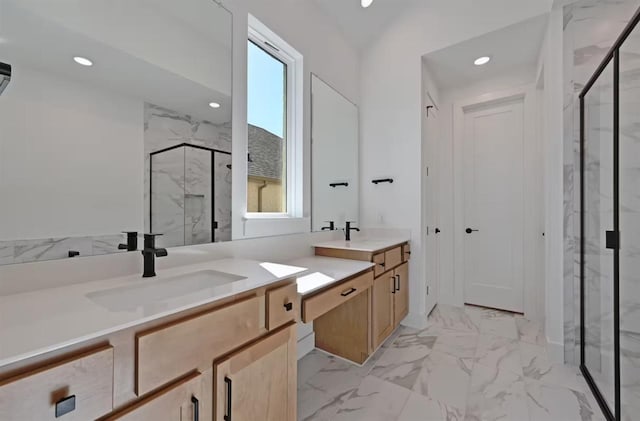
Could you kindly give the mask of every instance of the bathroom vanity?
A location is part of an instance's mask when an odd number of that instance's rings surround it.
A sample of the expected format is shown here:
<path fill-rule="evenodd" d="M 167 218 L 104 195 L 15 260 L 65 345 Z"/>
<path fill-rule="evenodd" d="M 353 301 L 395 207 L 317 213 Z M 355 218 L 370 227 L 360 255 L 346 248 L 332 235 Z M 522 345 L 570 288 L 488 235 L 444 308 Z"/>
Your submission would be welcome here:
<path fill-rule="evenodd" d="M 384 240 L 334 241 L 315 245 L 315 256 L 346 259 L 368 262 L 369 268 L 318 291 L 312 291 L 302 295 L 302 321 L 306 323 L 313 321 L 316 347 L 362 365 L 369 357 L 399 325 L 408 313 L 409 270 L 410 246 L 406 239 L 401 238 Z"/>
<path fill-rule="evenodd" d="M 5 420 L 207 420 L 295 420 L 297 399 L 297 322 L 313 322 L 316 347 L 361 365 L 407 315 L 409 243 L 405 240 L 385 240 L 371 249 L 357 250 L 358 241 L 350 242 L 351 248 L 333 247 L 327 242 L 315 248 L 316 255 L 290 260 L 283 264 L 237 258 L 216 259 L 200 263 L 159 269 L 156 278 L 143 279 L 139 274 L 38 289 L 0 296 L 0 419 Z M 321 256 L 335 254 L 343 258 Z"/>
<path fill-rule="evenodd" d="M 2 299 L 2 316 L 18 322 L 10 323 L 4 318 L 0 351 L 0 420 L 13 420 L 162 420 L 288 420 L 296 420 L 296 336 L 297 292 L 294 274 L 302 268 L 238 259 L 227 259 L 206 264 L 168 270 L 154 279 L 152 290 L 139 276 L 80 284 L 10 296 Z M 27 301 L 41 305 L 41 311 L 28 310 Z"/>

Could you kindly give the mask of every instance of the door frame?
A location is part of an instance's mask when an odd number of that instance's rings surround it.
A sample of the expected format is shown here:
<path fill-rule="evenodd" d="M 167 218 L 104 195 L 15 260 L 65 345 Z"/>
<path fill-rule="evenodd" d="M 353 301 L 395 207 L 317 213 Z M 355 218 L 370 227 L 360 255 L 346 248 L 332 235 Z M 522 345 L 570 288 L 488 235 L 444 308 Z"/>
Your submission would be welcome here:
<path fill-rule="evenodd" d="M 454 300 L 456 305 L 464 306 L 465 292 L 464 265 L 465 263 L 464 248 L 464 128 L 465 111 L 475 107 L 496 105 L 522 99 L 523 103 L 523 153 L 524 157 L 539 156 L 537 143 L 542 140 L 537 136 L 536 123 L 537 110 L 535 84 L 530 84 L 515 88 L 496 91 L 480 96 L 468 98 L 454 102 L 453 107 L 453 167 L 454 189 Z M 541 199 L 524 194 L 523 254 L 523 297 L 536 297 L 535 300 L 523 300 L 525 317 L 534 320 L 542 320 L 544 312 L 537 303 L 541 302 L 541 296 L 544 290 L 544 279 L 536 279 L 535 261 L 537 242 L 545 243 L 539 227 L 543 226 L 544 205 Z M 540 164 L 533 159 L 523 159 L 523 191 L 527 192 L 537 176 L 541 178 Z M 533 218 L 529 220 L 524 217 L 527 213 L 527 209 L 537 209 Z"/>
<path fill-rule="evenodd" d="M 437 119 L 440 113 L 440 108 L 427 88 L 423 93 L 423 103 L 427 107 L 423 116 L 421 150 L 423 166 L 421 164 L 421 212 L 422 238 L 423 244 L 421 256 L 422 263 L 425 270 L 425 280 L 427 284 L 424 292 L 425 294 L 426 314 L 429 315 L 439 301 L 439 290 L 440 278 L 439 274 L 440 258 L 440 250 L 436 228 L 440 227 L 440 212 L 439 205 L 440 191 L 439 174 L 440 170 L 439 159 L 439 143 L 440 133 Z M 429 267 L 433 267 L 433 278 L 429 278 L 430 274 Z M 435 138 L 431 136 L 434 132 L 439 133 Z M 429 245 L 430 237 L 434 240 L 431 243 L 432 249 Z"/>

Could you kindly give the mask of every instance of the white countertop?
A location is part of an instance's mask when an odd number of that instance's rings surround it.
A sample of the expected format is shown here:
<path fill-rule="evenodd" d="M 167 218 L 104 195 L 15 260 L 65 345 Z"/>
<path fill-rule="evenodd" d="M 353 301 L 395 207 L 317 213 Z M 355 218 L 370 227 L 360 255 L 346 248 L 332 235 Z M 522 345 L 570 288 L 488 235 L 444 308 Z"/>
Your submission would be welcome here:
<path fill-rule="evenodd" d="M 369 239 L 365 238 L 355 238 L 348 242 L 343 240 L 337 240 L 313 244 L 313 247 L 317 247 L 337 249 L 350 250 L 369 252 L 374 252 L 380 250 L 389 248 L 410 241 L 410 237 L 405 237 L 397 236 L 399 237 L 377 238 L 373 238 Z"/>
<path fill-rule="evenodd" d="M 297 283 L 298 293 L 302 295 L 306 295 L 315 292 L 332 284 L 348 278 L 373 267 L 375 265 L 371 262 L 334 258 L 326 257 L 315 256 L 292 260 L 287 262 L 288 265 L 299 266 L 309 268 L 303 273 L 298 275 Z"/>
<path fill-rule="evenodd" d="M 200 264 L 160 270 L 157 277 L 144 279 L 137 275 L 70 285 L 18 294 L 0 296 L 0 367 L 22 360 L 138 325 L 273 283 L 303 272 L 307 268 L 242 259 L 223 259 Z"/>

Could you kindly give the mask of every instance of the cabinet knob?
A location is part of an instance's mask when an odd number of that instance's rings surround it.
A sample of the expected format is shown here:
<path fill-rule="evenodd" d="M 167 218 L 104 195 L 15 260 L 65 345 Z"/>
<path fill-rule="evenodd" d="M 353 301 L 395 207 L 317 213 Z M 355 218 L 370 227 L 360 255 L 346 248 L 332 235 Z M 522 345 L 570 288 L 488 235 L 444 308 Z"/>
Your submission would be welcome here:
<path fill-rule="evenodd" d="M 287 303 L 283 305 L 285 306 L 284 307 L 287 312 L 291 311 L 293 308 L 293 303 Z"/>

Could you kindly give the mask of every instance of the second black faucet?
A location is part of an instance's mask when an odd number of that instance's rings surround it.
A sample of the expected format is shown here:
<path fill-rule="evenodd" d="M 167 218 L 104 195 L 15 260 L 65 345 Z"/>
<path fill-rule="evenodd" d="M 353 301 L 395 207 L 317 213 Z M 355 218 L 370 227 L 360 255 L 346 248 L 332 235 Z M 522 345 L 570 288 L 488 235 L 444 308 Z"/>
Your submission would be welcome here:
<path fill-rule="evenodd" d="M 351 227 L 351 224 L 355 222 L 351 221 L 347 221 L 346 224 L 344 231 L 345 233 L 345 241 L 351 241 L 351 233 L 352 229 L 354 231 L 360 232 L 360 229 L 355 227 Z"/>

